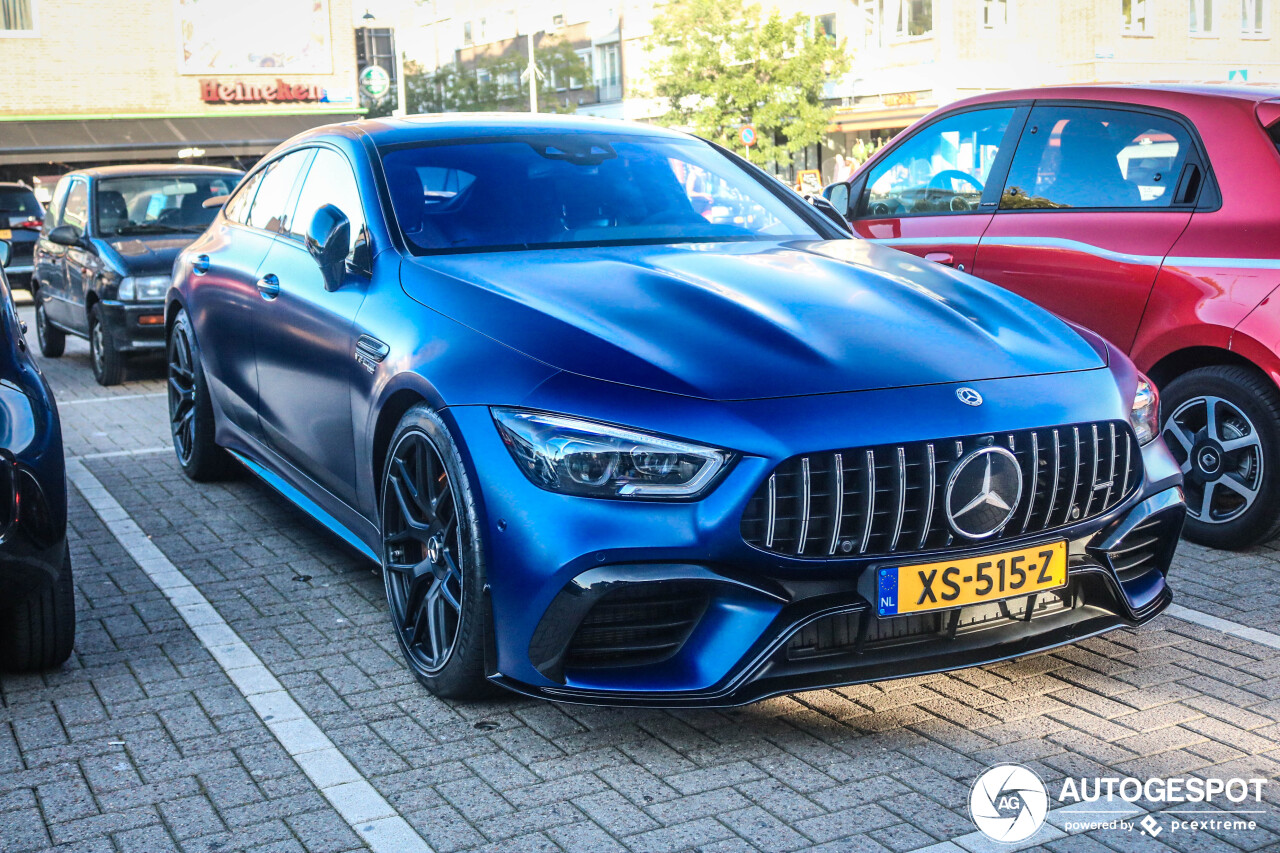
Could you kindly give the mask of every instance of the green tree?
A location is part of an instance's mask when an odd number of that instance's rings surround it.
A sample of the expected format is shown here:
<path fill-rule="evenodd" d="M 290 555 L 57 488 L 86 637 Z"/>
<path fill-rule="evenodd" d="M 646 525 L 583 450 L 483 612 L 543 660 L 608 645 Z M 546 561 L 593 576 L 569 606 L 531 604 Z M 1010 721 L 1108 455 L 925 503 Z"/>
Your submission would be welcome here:
<path fill-rule="evenodd" d="M 658 119 L 662 123 L 690 128 L 693 132 L 742 153 L 738 132 L 745 123 L 755 125 L 758 142 L 748 156 L 754 162 L 786 166 L 795 152 L 822 141 L 835 109 L 824 104 L 823 89 L 827 80 L 847 72 L 851 62 L 843 46 L 825 33 L 810 17 L 801 14 L 785 18 L 775 9 L 765 15 L 758 4 L 747 5 L 743 0 L 672 0 L 653 23 L 651 80 L 654 94 L 666 103 L 667 112 Z"/>
<path fill-rule="evenodd" d="M 527 53 L 512 52 L 501 56 L 480 58 L 470 67 L 453 64 L 442 66 L 434 72 L 427 72 L 418 65 L 410 62 L 406 75 L 406 98 L 411 112 L 523 111 L 528 109 Z M 568 44 L 544 40 L 536 48 L 535 55 L 539 73 L 539 109 L 546 112 L 574 112 L 577 105 L 571 101 L 563 103 L 555 90 L 557 86 L 565 86 L 568 80 L 588 80 L 589 73 L 583 61 Z"/>

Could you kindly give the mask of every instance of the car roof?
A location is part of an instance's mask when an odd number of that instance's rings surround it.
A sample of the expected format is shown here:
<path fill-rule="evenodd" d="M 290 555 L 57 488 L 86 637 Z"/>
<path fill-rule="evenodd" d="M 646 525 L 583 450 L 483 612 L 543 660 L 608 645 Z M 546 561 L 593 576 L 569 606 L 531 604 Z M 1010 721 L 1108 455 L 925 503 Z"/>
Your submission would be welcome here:
<path fill-rule="evenodd" d="M 399 144 L 454 139 L 496 137 L 554 132 L 571 133 L 605 133 L 613 136 L 658 137 L 676 140 L 693 138 L 684 133 L 654 125 L 588 116 L 516 113 L 444 113 L 370 119 L 318 127 L 295 137 L 288 144 L 327 135 L 349 137 L 356 133 L 366 135 L 379 147 Z"/>
<path fill-rule="evenodd" d="M 172 164 L 137 164 L 83 168 L 74 170 L 68 174 L 84 175 L 93 178 L 146 176 L 159 175 L 244 175 L 243 171 L 225 167 Z"/>
<path fill-rule="evenodd" d="M 1067 99 L 1129 102 L 1154 106 L 1168 106 L 1185 98 L 1200 99 L 1234 99 L 1255 103 L 1280 98 L 1280 87 L 1273 84 L 1258 84 L 1199 82 L 1170 82 L 1133 84 L 1108 83 L 1055 86 L 1007 90 L 986 93 L 954 102 L 949 107 L 981 103 L 1028 100 Z"/>
<path fill-rule="evenodd" d="M 20 189 L 33 192 L 32 188 L 25 184 L 20 182 L 0 182 L 0 189 Z"/>

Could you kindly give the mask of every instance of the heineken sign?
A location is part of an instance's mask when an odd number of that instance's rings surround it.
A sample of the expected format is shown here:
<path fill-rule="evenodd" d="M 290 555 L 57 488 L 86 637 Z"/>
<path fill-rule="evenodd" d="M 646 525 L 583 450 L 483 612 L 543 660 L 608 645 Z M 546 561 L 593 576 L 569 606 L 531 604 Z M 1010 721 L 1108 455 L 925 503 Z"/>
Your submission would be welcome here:
<path fill-rule="evenodd" d="M 225 82 L 213 80 L 200 80 L 201 100 L 208 104 L 232 103 L 317 103 L 325 100 L 326 90 L 322 86 L 309 83 L 298 83 L 292 84 L 279 79 L 272 82 L 249 82 L 243 81 Z"/>

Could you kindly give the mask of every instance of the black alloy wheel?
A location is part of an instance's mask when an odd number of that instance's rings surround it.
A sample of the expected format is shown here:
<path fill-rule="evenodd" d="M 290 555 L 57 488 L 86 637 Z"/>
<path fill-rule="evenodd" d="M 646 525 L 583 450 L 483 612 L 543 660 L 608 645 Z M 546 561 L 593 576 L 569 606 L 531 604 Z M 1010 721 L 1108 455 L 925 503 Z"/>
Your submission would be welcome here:
<path fill-rule="evenodd" d="M 63 355 L 65 351 L 65 333 L 49 323 L 44 306 L 37 294 L 35 300 L 35 323 L 39 348 L 42 355 L 49 358 L 57 358 Z"/>
<path fill-rule="evenodd" d="M 222 479 L 232 472 L 231 458 L 225 450 L 214 443 L 214 419 L 211 402 L 188 314 L 183 309 L 177 316 L 169 333 L 167 359 L 169 421 L 176 456 L 185 474 L 196 482 Z"/>
<path fill-rule="evenodd" d="M 482 595 L 483 577 L 470 492 L 456 449 L 439 417 L 424 407 L 416 407 L 407 414 L 393 437 L 383 476 L 381 510 L 383 576 L 393 627 L 407 663 L 417 678 L 435 694 L 451 698 L 477 698 L 494 692 L 483 676 L 484 627 Z"/>
<path fill-rule="evenodd" d="M 1268 378 L 1246 367 L 1221 366 L 1193 370 L 1171 382 L 1162 397 L 1162 436 L 1182 470 L 1188 514 L 1184 535 L 1196 543 L 1222 548 L 1241 549 L 1269 539 L 1280 533 L 1280 477 L 1275 467 L 1280 464 L 1280 393 Z"/>

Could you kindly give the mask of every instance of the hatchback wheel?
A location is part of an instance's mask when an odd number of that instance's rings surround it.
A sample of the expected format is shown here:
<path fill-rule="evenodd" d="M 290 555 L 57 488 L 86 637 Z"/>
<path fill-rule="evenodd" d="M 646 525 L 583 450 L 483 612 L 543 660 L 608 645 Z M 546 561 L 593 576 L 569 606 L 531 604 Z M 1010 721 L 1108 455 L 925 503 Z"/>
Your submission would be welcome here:
<path fill-rule="evenodd" d="M 485 613 L 483 553 L 471 490 L 456 446 L 441 418 L 425 406 L 417 406 L 404 415 L 390 443 L 382 480 L 381 517 L 383 576 L 393 627 L 407 663 L 417 679 L 438 696 L 461 699 L 478 698 L 497 692 L 484 676 Z"/>
<path fill-rule="evenodd" d="M 35 323 L 38 342 L 41 354 L 49 358 L 57 358 L 63 355 L 65 348 L 65 333 L 49 323 L 44 306 L 37 294 L 35 298 Z"/>
<path fill-rule="evenodd" d="M 93 374 L 98 383 L 104 386 L 112 386 L 120 383 L 123 377 L 123 355 L 117 348 L 111 332 L 101 320 L 100 306 L 96 304 L 90 309 L 89 316 L 90 344 Z"/>
<path fill-rule="evenodd" d="M 16 671 L 31 671 L 51 669 L 59 666 L 67 660 L 73 649 L 76 618 L 71 560 L 68 551 L 64 556 L 62 571 L 53 582 L 42 584 L 25 598 L 9 605 L 0 620 L 0 668 Z"/>
<path fill-rule="evenodd" d="M 1183 470 L 1188 516 L 1184 533 L 1189 540 L 1217 548 L 1242 549 L 1273 538 L 1280 530 L 1280 414 L 1280 393 L 1269 379 L 1247 367 L 1219 366 L 1190 371 L 1170 383 L 1162 394 L 1163 437 Z"/>
<path fill-rule="evenodd" d="M 178 315 L 169 334 L 167 358 L 169 417 L 175 452 L 184 473 L 196 482 L 223 479 L 232 471 L 232 461 L 228 453 L 214 442 L 215 424 L 211 401 L 189 317 L 184 309 Z"/>

